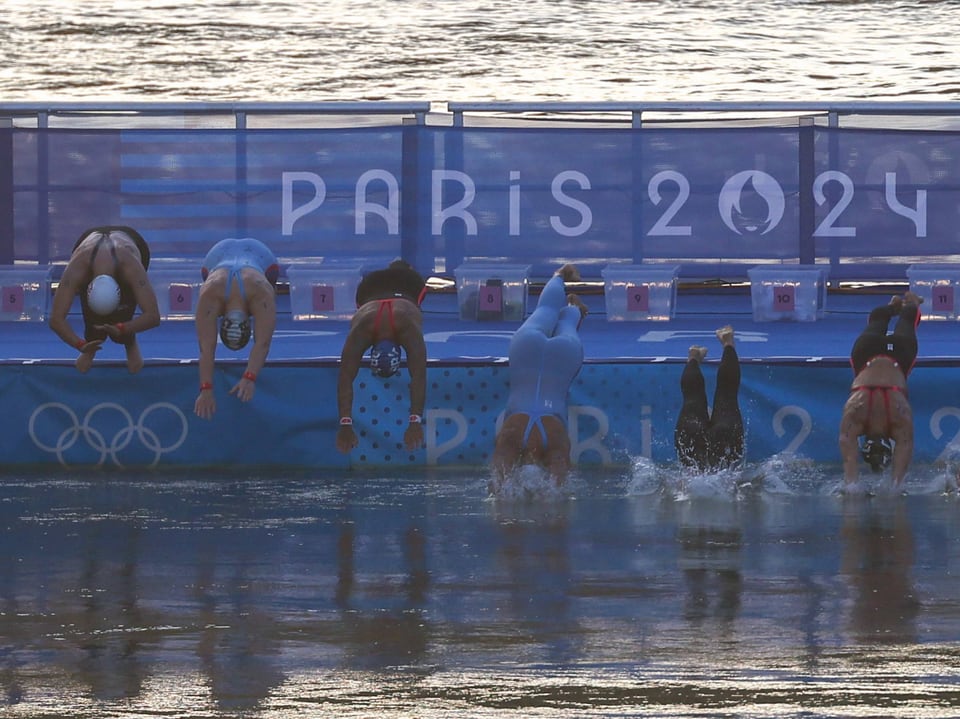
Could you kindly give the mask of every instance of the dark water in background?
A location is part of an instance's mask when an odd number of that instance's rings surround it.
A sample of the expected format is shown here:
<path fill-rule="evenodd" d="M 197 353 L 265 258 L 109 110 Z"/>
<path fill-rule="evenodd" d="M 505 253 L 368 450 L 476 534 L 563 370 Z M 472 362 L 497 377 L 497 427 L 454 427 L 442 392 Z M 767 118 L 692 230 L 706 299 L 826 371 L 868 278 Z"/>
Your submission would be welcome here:
<path fill-rule="evenodd" d="M 61 477 L 8 473 L 0 487 L 0 608 L 0 716 L 140 717 L 145 716 L 499 716 L 511 709 L 523 716 L 948 716 L 960 714 L 960 522 L 957 496 L 936 491 L 936 472 L 913 484 L 907 496 L 840 497 L 824 469 L 771 463 L 761 484 L 740 485 L 732 474 L 701 478 L 681 487 L 670 471 L 639 465 L 632 474 L 581 475 L 563 496 L 546 491 L 489 499 L 483 473 L 448 470 L 394 476 L 312 473 L 108 473 Z"/>
<path fill-rule="evenodd" d="M 4 100 L 203 100 L 290 101 L 429 100 L 573 101 L 960 100 L 960 50 L 955 39 L 960 4 L 955 0 L 710 0 L 616 1 L 610 0 L 403 0 L 327 0 L 323 3 L 288 0 L 68 0 L 46 3 L 6 0 L 0 3 L 0 97 Z"/>

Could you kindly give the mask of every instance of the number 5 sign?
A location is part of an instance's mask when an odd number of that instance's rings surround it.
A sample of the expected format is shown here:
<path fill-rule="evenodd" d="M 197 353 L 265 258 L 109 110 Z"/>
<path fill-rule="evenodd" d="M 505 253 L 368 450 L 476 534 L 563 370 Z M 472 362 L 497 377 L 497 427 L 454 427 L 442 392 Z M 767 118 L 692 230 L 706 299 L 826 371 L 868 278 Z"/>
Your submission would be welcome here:
<path fill-rule="evenodd" d="M 5 313 L 22 314 L 24 306 L 24 291 L 22 285 L 15 285 L 13 286 L 6 286 L 2 288 L 2 302 L 0 302 L 0 311 Z"/>

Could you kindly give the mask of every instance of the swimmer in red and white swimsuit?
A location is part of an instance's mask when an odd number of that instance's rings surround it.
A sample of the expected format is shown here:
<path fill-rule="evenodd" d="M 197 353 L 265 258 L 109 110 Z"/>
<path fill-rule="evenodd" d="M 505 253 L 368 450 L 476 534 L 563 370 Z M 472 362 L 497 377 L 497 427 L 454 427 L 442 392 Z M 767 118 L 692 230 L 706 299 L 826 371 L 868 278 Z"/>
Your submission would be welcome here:
<path fill-rule="evenodd" d="M 850 361 L 855 375 L 850 394 L 845 404 L 840 426 L 839 445 L 843 463 L 845 485 L 850 486 L 858 481 L 858 455 L 861 451 L 859 441 L 863 436 L 870 445 L 890 440 L 894 443 L 891 460 L 893 485 L 898 486 L 903 482 L 913 453 L 913 418 L 907 392 L 907 378 L 915 362 L 918 350 L 916 328 L 920 318 L 919 305 L 923 300 L 911 291 L 902 296 L 894 296 L 888 304 L 874 309 L 870 314 L 867 325 L 854 343 Z M 893 333 L 887 334 L 889 321 L 898 316 Z"/>
<path fill-rule="evenodd" d="M 356 299 L 358 308 L 353 318 L 342 350 L 337 390 L 339 421 L 336 443 L 338 451 L 348 454 L 359 442 L 353 423 L 353 383 L 357 376 L 365 353 L 370 349 L 370 368 L 375 377 L 386 379 L 400 372 L 401 348 L 405 354 L 410 380 L 409 422 L 404 434 L 404 446 L 409 452 L 424 446 L 422 420 L 426 390 L 426 346 L 423 335 L 423 320 L 420 306 L 427 288 L 423 277 L 405 261 L 397 259 L 386 268 L 374 271 L 364 276 L 357 289 Z"/>

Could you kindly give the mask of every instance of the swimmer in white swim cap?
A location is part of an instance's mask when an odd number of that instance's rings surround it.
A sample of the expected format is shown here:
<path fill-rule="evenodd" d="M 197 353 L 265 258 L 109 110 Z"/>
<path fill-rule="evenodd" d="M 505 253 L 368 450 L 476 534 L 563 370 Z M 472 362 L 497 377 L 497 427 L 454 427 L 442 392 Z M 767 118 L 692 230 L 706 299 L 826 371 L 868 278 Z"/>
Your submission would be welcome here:
<path fill-rule="evenodd" d="M 241 351 L 253 339 L 245 370 L 230 392 L 243 402 L 251 401 L 255 392 L 255 382 L 265 363 L 276 325 L 275 285 L 280 269 L 273 253 L 261 242 L 252 238 L 221 240 L 209 251 L 202 264 L 201 275 L 204 281 L 199 293 L 195 320 L 200 349 L 199 366 L 199 393 L 195 402 L 195 415 L 210 420 L 216 411 L 213 379 L 218 336 L 224 347 L 232 351 Z"/>
<path fill-rule="evenodd" d="M 87 287 L 87 303 L 91 310 L 100 316 L 105 317 L 116 311 L 120 303 L 121 291 L 115 279 L 109 275 L 103 274 L 94 278 Z"/>
<path fill-rule="evenodd" d="M 79 351 L 75 365 L 82 374 L 89 370 L 97 353 L 107 338 L 124 346 L 129 371 L 134 374 L 142 368 L 143 360 L 137 341 L 137 334 L 160 325 L 160 315 L 156 296 L 147 275 L 151 251 L 137 230 L 124 226 L 103 226 L 86 230 L 75 243 L 71 257 L 60 278 L 53 300 L 49 326 L 63 341 Z M 74 298 L 79 295 L 84 322 L 83 338 L 76 334 L 67 320 Z"/>

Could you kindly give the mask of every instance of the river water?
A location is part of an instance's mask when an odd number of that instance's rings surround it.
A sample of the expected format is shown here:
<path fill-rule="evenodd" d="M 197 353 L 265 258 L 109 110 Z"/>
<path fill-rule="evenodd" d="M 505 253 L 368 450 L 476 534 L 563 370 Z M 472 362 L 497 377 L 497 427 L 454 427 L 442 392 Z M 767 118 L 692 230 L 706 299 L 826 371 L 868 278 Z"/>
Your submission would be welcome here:
<path fill-rule="evenodd" d="M 955 40 L 960 4 L 954 0 L 753 0 L 627 0 L 484 0 L 328 0 L 314 3 L 295 0 L 62 0 L 42 4 L 28 0 L 0 1 L 0 97 L 3 101 L 128 100 L 259 101 L 401 100 L 448 101 L 569 101 L 960 100 L 960 50 Z"/>
<path fill-rule="evenodd" d="M 960 698 L 960 523 L 956 497 L 939 491 L 934 470 L 912 483 L 910 496 L 842 497 L 836 491 L 837 469 L 772 461 L 745 474 L 683 479 L 643 462 L 624 472 L 580 472 L 560 494 L 527 477 L 491 499 L 483 472 L 448 470 L 394 475 L 302 472 L 92 472 L 63 477 L 7 472 L 0 488 L 0 563 L 0 717 L 291 716 L 382 717 L 517 716 L 532 717 L 937 717 L 956 716 Z"/>

